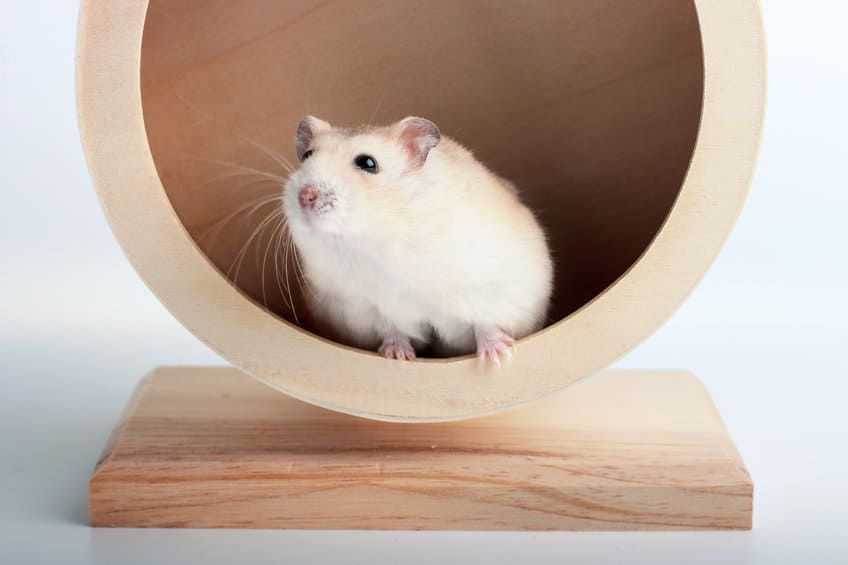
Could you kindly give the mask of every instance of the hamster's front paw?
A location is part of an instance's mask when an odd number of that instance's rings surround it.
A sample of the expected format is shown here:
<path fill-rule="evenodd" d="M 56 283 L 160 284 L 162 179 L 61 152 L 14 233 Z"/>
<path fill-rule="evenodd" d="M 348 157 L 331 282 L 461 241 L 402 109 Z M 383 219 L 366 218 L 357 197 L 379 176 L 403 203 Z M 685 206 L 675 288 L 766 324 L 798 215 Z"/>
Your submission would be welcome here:
<path fill-rule="evenodd" d="M 406 336 L 400 335 L 392 335 L 384 339 L 378 350 L 380 354 L 387 358 L 392 359 L 411 361 L 416 359 L 416 353 L 410 341 Z"/>
<path fill-rule="evenodd" d="M 478 357 L 482 363 L 493 362 L 496 366 L 500 366 L 502 361 L 506 360 L 512 356 L 512 348 L 516 342 L 513 338 L 497 328 L 491 327 L 474 328 L 477 345 L 477 353 Z"/>

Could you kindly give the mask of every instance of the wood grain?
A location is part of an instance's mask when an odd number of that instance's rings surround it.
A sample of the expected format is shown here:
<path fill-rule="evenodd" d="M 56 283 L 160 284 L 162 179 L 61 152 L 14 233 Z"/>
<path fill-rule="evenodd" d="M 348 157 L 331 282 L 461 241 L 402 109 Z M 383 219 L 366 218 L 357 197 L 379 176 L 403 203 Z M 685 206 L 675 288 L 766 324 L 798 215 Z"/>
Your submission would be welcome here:
<path fill-rule="evenodd" d="M 329 411 L 291 399 L 230 368 L 162 368 L 145 379 L 99 461 L 90 482 L 91 521 L 94 526 L 367 529 L 582 530 L 637 529 L 745 529 L 751 526 L 752 482 L 704 387 L 690 374 L 677 371 L 610 371 L 585 380 L 550 398 L 500 414 L 452 423 L 403 424 L 371 421 Z"/>

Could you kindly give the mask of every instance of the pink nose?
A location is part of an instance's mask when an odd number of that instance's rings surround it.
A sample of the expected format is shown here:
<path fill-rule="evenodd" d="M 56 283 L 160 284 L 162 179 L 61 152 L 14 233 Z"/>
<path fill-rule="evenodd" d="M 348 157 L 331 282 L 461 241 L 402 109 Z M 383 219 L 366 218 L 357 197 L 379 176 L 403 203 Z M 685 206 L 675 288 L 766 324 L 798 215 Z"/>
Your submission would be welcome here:
<path fill-rule="evenodd" d="M 299 200 L 300 204 L 303 208 L 314 209 L 315 206 L 318 200 L 319 194 L 317 189 L 314 186 L 308 185 L 301 189 L 299 196 Z"/>

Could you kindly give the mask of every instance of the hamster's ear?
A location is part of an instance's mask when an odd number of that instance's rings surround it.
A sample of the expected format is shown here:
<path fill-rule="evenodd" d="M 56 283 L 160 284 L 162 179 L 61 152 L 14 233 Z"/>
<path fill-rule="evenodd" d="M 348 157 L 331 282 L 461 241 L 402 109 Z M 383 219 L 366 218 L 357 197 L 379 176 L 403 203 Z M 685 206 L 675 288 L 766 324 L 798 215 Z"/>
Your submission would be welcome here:
<path fill-rule="evenodd" d="M 295 139 L 296 154 L 299 161 L 303 161 L 303 156 L 310 147 L 316 135 L 321 132 L 331 129 L 330 124 L 311 115 L 307 115 L 300 122 L 297 129 Z"/>
<path fill-rule="evenodd" d="M 424 118 L 411 116 L 403 119 L 391 127 L 408 153 L 412 164 L 418 167 L 423 166 L 431 150 L 439 144 L 441 137 L 440 130 L 436 124 Z"/>

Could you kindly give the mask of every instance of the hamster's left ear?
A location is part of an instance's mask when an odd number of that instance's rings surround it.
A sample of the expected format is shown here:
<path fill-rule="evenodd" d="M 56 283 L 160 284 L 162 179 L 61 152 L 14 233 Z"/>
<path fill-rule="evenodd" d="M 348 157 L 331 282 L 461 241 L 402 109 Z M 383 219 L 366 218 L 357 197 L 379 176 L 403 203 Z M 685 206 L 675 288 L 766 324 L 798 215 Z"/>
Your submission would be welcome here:
<path fill-rule="evenodd" d="M 300 122 L 297 129 L 295 139 L 296 152 L 298 160 L 302 161 L 305 153 L 309 150 L 316 135 L 321 132 L 331 129 L 331 125 L 329 123 L 307 114 Z"/>
<path fill-rule="evenodd" d="M 431 150 L 439 144 L 441 137 L 440 130 L 436 124 L 424 118 L 412 116 L 405 118 L 391 127 L 409 155 L 411 164 L 418 167 L 423 166 Z"/>

